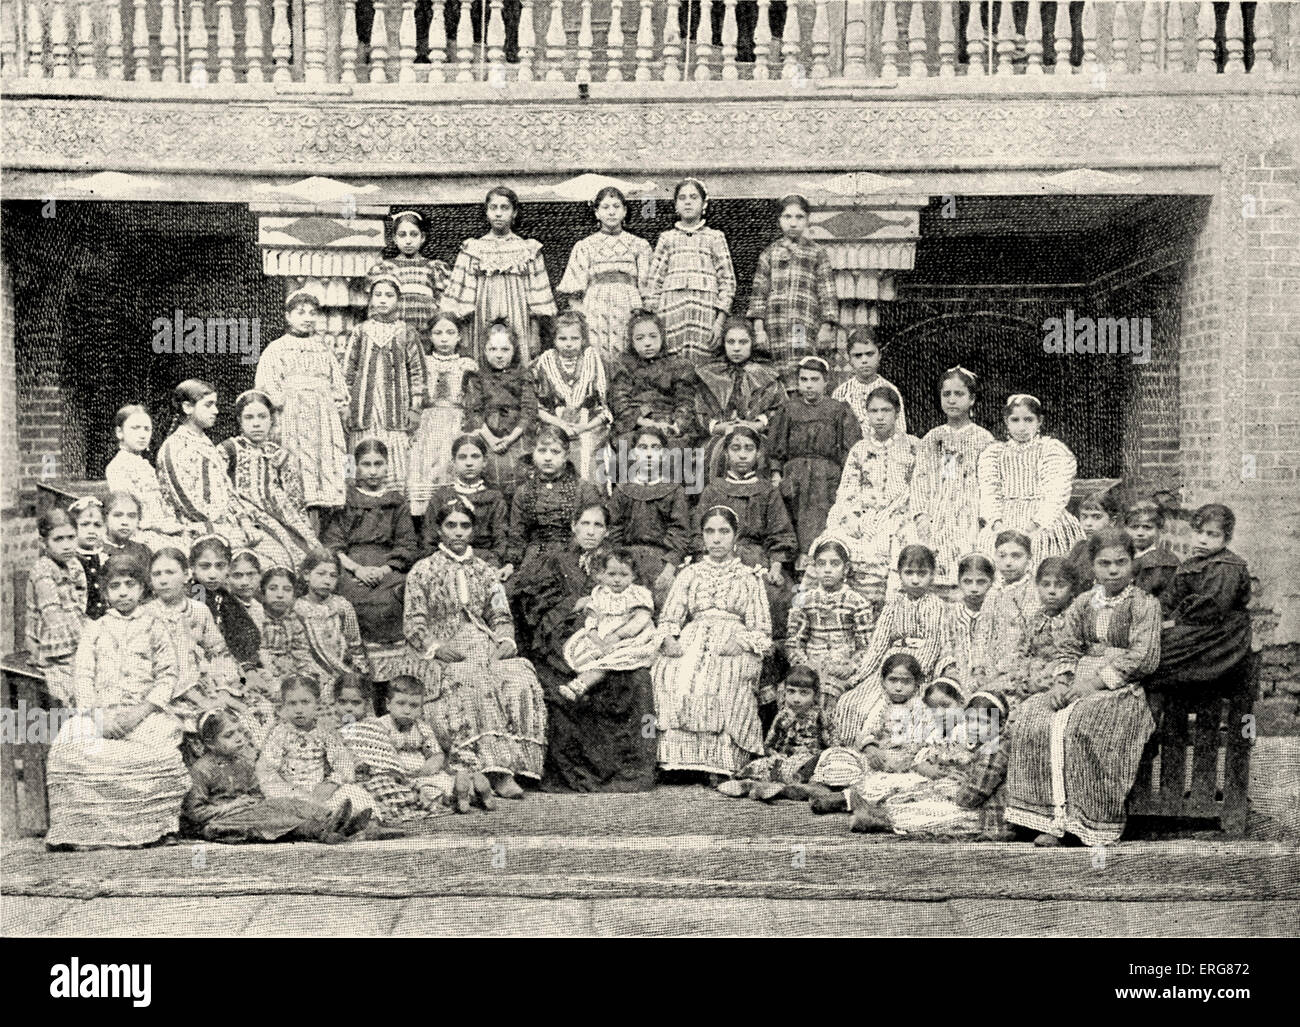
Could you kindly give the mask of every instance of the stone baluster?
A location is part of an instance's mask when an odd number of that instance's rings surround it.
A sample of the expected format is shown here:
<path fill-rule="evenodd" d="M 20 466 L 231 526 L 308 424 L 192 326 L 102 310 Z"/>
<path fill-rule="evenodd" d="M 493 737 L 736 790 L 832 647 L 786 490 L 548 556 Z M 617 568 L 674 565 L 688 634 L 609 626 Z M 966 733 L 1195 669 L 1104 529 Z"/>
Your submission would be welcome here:
<path fill-rule="evenodd" d="M 490 0 L 486 30 L 486 43 L 487 81 L 500 86 L 505 83 L 507 71 L 505 52 L 505 27 L 503 11 L 503 0 Z"/>
<path fill-rule="evenodd" d="M 622 65 L 625 41 L 622 25 L 622 0 L 610 0 L 610 23 L 607 37 L 605 81 L 613 82 L 622 81 Z"/>
<path fill-rule="evenodd" d="M 236 82 L 234 67 L 235 45 L 232 0 L 217 0 L 217 29 L 216 34 L 218 67 L 217 81 L 221 83 Z"/>
<path fill-rule="evenodd" d="M 26 7 L 26 36 L 27 58 L 25 65 L 25 77 L 39 79 L 45 76 L 43 61 L 44 45 L 46 34 L 44 22 L 42 17 L 43 5 L 35 0 L 30 0 Z"/>
<path fill-rule="evenodd" d="M 6 79 L 17 78 L 19 74 L 18 59 L 18 33 L 15 19 L 21 12 L 16 3 L 11 2 L 0 5 L 0 76 Z"/>
<path fill-rule="evenodd" d="M 265 82 L 264 63 L 265 59 L 261 4 L 262 0 L 244 0 L 245 19 L 243 45 L 245 57 L 245 81 L 251 83 L 261 83 Z"/>
<path fill-rule="evenodd" d="M 209 42 L 209 34 L 206 28 L 204 4 L 202 0 L 191 0 L 187 43 L 189 63 L 188 81 L 193 85 L 205 86 L 208 81 L 207 65 Z"/>
<path fill-rule="evenodd" d="M 472 11 L 470 4 L 462 0 L 457 15 L 455 38 L 457 65 L 456 82 L 471 82 L 475 80 Z"/>
<path fill-rule="evenodd" d="M 125 68 L 124 29 L 120 4 L 114 0 L 106 0 L 107 18 L 105 34 L 105 60 L 107 77 L 111 80 L 121 81 L 126 79 Z"/>
<path fill-rule="evenodd" d="M 369 83 L 386 83 L 388 79 L 387 69 L 388 51 L 388 42 L 386 7 L 386 0 L 374 0 L 374 15 L 371 27 L 369 51 Z M 468 13 L 468 5 L 464 5 L 464 11 Z"/>
<path fill-rule="evenodd" d="M 1146 2 L 1141 5 L 1141 16 L 1139 28 L 1139 72 L 1144 75 L 1156 73 L 1159 69 L 1157 52 L 1160 26 L 1160 8 L 1158 3 Z"/>
<path fill-rule="evenodd" d="M 926 58 L 927 46 L 926 42 L 923 4 L 918 0 L 914 0 L 910 5 L 908 28 L 909 73 L 911 77 L 924 78 L 929 75 Z"/>
<path fill-rule="evenodd" d="M 1183 3 L 1171 2 L 1166 5 L 1166 12 L 1164 21 L 1165 29 L 1165 71 L 1181 74 L 1185 72 L 1184 32 Z"/>
<path fill-rule="evenodd" d="M 1074 71 L 1071 62 L 1073 39 L 1073 32 L 1070 14 L 1070 4 L 1062 0 L 1056 4 L 1053 45 L 1054 57 L 1053 73 L 1057 75 L 1069 75 Z"/>
<path fill-rule="evenodd" d="M 57 79 L 66 79 L 71 77 L 70 60 L 71 53 L 67 15 L 64 0 L 53 0 L 49 22 L 49 34 L 51 45 L 52 71 L 51 77 Z"/>
<path fill-rule="evenodd" d="M 866 18 L 868 13 L 866 0 L 851 0 L 846 4 L 845 27 L 845 51 L 843 77 L 849 80 L 864 80 L 868 77 L 866 40 L 867 36 Z"/>
<path fill-rule="evenodd" d="M 1217 47 L 1215 38 L 1216 22 L 1214 6 L 1209 2 L 1203 2 L 1199 4 L 1197 16 L 1197 55 L 1195 71 L 1200 74 L 1217 74 Z"/>
<path fill-rule="evenodd" d="M 1224 29 L 1226 58 L 1224 70 L 1227 75 L 1245 74 L 1244 53 L 1244 27 L 1241 3 L 1234 2 L 1228 4 Z"/>
<path fill-rule="evenodd" d="M 545 77 L 546 81 L 560 82 L 565 81 L 564 66 L 568 44 L 563 22 L 563 5 L 561 0 L 552 0 L 546 39 L 547 72 Z"/>
<path fill-rule="evenodd" d="M 177 25 L 175 4 L 164 2 L 161 6 L 161 14 L 159 35 L 160 53 L 160 81 L 167 83 L 180 81 L 180 74 L 178 66 L 178 53 L 179 37 Z"/>
<path fill-rule="evenodd" d="M 987 55 L 980 11 L 983 4 L 976 2 L 971 2 L 968 7 L 967 29 L 966 34 L 968 63 L 967 70 L 968 77 L 980 77 L 986 75 L 987 65 Z"/>
<path fill-rule="evenodd" d="M 288 0 L 273 0 L 273 12 L 271 42 L 272 46 L 273 73 L 272 78 L 274 82 L 287 82 L 292 80 L 292 73 L 290 65 L 292 56 L 292 35 L 288 17 Z M 168 5 L 164 3 L 164 20 L 166 20 L 166 10 Z"/>
<path fill-rule="evenodd" d="M 882 78 L 891 80 L 899 78 L 898 57 L 900 49 L 896 4 L 891 0 L 887 0 L 883 5 L 883 18 L 881 34 Z"/>
<path fill-rule="evenodd" d="M 1015 74 L 1015 61 L 1017 46 L 1013 11 L 1010 2 L 1002 2 L 992 5 L 990 17 L 997 19 L 996 30 L 991 23 L 990 29 L 993 33 L 995 41 L 996 65 L 994 72 L 995 76 L 1010 76 Z"/>
<path fill-rule="evenodd" d="M 593 53 L 594 39 L 592 25 L 592 0 L 581 0 L 581 14 L 577 45 L 577 68 L 575 81 L 579 83 L 591 83 L 591 65 Z"/>
<path fill-rule="evenodd" d="M 1082 72 L 1093 77 L 1099 70 L 1099 65 L 1097 48 L 1098 44 L 1098 33 L 1097 10 L 1095 0 L 1086 0 L 1084 5 L 1082 23 L 1083 51 Z"/>
<path fill-rule="evenodd" d="M 655 37 L 653 15 L 653 0 L 640 0 L 640 9 L 635 50 L 636 64 L 634 79 L 641 82 L 653 80 L 653 65 Z"/>
<path fill-rule="evenodd" d="M 739 36 L 736 6 L 736 0 L 725 0 L 721 40 L 722 48 L 722 59 L 721 78 L 725 81 L 733 81 L 739 79 L 739 70 L 736 62 Z M 827 26 L 827 50 L 829 53 L 829 26 Z"/>
<path fill-rule="evenodd" d="M 151 81 L 150 61 L 151 59 L 149 26 L 147 12 L 147 0 L 133 0 L 132 37 L 132 53 L 131 57 L 132 73 L 132 81 Z"/>
<path fill-rule="evenodd" d="M 428 82 L 433 83 L 442 83 L 446 81 L 447 62 L 447 39 L 445 23 L 445 0 L 433 0 L 428 35 L 428 51 L 429 69 Z M 525 5 L 531 21 L 531 3 Z M 524 23 L 521 18 L 521 32 Z"/>
<path fill-rule="evenodd" d="M 828 5 L 822 0 L 816 0 L 811 42 L 811 64 L 810 77 L 814 79 L 824 79 L 829 78 L 830 31 Z"/>
<path fill-rule="evenodd" d="M 340 83 L 357 83 L 356 67 L 358 57 L 359 41 L 356 26 L 356 0 L 342 0 L 340 15 L 341 22 L 340 31 L 340 58 L 341 64 Z"/>
<path fill-rule="evenodd" d="M 783 80 L 792 81 L 802 79 L 805 73 L 801 63 L 802 46 L 800 25 L 795 5 L 788 5 L 781 42 L 782 63 L 781 76 Z"/>
<path fill-rule="evenodd" d="M 1111 27 L 1111 50 L 1109 72 L 1116 75 L 1129 73 L 1128 60 L 1130 25 L 1126 5 L 1119 3 L 1111 3 L 1112 20 Z"/>
<path fill-rule="evenodd" d="M 696 18 L 694 41 L 694 65 L 693 78 L 697 81 L 708 81 L 712 79 L 711 61 L 713 57 L 712 34 L 712 23 L 710 14 L 711 0 L 700 0 L 697 8 L 688 8 L 688 29 L 690 14 L 694 11 Z"/>
<path fill-rule="evenodd" d="M 537 41 L 533 9 L 533 0 L 521 0 L 520 15 L 517 30 L 517 57 L 516 80 L 522 82 L 534 82 L 534 62 L 537 49 Z"/>
<path fill-rule="evenodd" d="M 94 8 L 89 0 L 80 0 L 77 5 L 76 16 L 76 77 L 82 79 L 98 79 L 98 69 L 95 54 L 95 25 Z"/>
<path fill-rule="evenodd" d="M 682 77 L 681 63 L 682 44 L 679 21 L 680 0 L 670 0 L 666 4 L 665 19 L 663 27 L 662 56 L 663 63 L 661 76 L 663 81 L 680 81 Z"/>
<path fill-rule="evenodd" d="M 417 51 L 416 0 L 401 0 L 401 17 L 399 23 L 399 60 L 398 81 L 405 83 L 417 81 L 415 62 Z"/>
<path fill-rule="evenodd" d="M 325 0 L 304 0 L 303 22 L 304 56 L 304 82 L 317 83 L 326 81 L 325 60 Z"/>
<path fill-rule="evenodd" d="M 1025 52 L 1026 58 L 1025 75 L 1040 77 L 1044 74 L 1043 63 L 1043 48 L 1044 28 L 1041 17 L 1041 3 L 1029 2 L 1025 33 Z"/>
<path fill-rule="evenodd" d="M 1267 3 L 1257 3 L 1255 8 L 1254 31 L 1254 58 L 1251 73 L 1258 76 L 1273 77 L 1280 69 L 1278 60 L 1272 20 L 1271 5 Z M 1290 16 L 1294 19 L 1299 15 L 1293 6 Z"/>
<path fill-rule="evenodd" d="M 946 78 L 955 76 L 955 70 L 957 49 L 956 40 L 956 32 L 953 13 L 955 4 L 943 1 L 940 5 L 940 18 L 938 43 L 939 77 Z"/>

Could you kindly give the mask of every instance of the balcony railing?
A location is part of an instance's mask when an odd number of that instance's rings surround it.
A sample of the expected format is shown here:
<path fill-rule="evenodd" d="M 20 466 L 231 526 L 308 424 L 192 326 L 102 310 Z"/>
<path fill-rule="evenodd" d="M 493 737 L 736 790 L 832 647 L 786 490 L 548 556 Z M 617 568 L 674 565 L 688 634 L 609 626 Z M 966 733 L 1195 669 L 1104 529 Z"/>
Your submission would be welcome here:
<path fill-rule="evenodd" d="M 1123 3 L 788 2 L 720 0 L 582 0 L 479 0 L 474 3 L 434 0 L 0 0 L 0 71 L 11 93 L 30 80 L 117 80 L 113 95 L 129 94 L 135 83 L 309 84 L 452 83 L 680 83 L 683 90 L 708 81 L 860 82 L 933 78 L 957 80 L 1074 75 L 1300 77 L 1300 3 L 1131 2 Z"/>

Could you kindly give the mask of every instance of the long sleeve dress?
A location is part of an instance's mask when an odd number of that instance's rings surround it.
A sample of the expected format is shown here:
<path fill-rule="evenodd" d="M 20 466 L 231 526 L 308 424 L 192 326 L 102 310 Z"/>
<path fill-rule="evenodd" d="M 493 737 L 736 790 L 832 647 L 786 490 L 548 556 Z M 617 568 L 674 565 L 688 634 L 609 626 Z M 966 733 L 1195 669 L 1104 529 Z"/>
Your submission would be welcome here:
<path fill-rule="evenodd" d="M 585 427 L 593 422 L 601 422 L 601 426 L 581 433 L 569 443 L 569 457 L 583 479 L 594 480 L 598 477 L 597 460 L 609 437 L 608 426 L 613 417 L 609 409 L 609 391 L 604 358 L 594 344 L 583 349 L 571 367 L 567 367 L 556 349 L 546 349 L 532 367 L 536 384 L 539 408 L 568 424 Z"/>
<path fill-rule="evenodd" d="M 1251 593 L 1250 573 L 1245 561 L 1228 548 L 1206 556 L 1194 555 L 1183 562 L 1175 575 L 1166 600 L 1174 625 L 1162 631 L 1160 664 L 1150 683 L 1153 690 L 1176 691 L 1189 686 L 1205 686 L 1217 683 L 1225 689 L 1239 688 L 1242 684 L 1228 677 L 1242 667 L 1252 648 L 1252 626 L 1248 609 Z"/>
<path fill-rule="evenodd" d="M 1007 778 L 1007 822 L 1059 837 L 1069 832 L 1091 847 L 1117 841 L 1125 825 L 1125 800 L 1136 779 L 1144 748 L 1155 726 L 1142 682 L 1160 663 L 1160 602 L 1131 584 L 1115 597 L 1107 597 L 1101 586 L 1075 600 L 1066 611 L 1056 637 L 1058 652 L 1055 676 L 1072 673 L 1075 683 L 1092 683 L 1100 688 L 1056 711 L 1044 695 L 1032 696 L 1020 705 L 1014 722 Z"/>
<path fill-rule="evenodd" d="M 1143 551 L 1136 554 L 1134 561 L 1134 582 L 1137 586 L 1158 599 L 1167 616 L 1174 598 L 1173 584 L 1180 566 L 1180 560 L 1168 549 L 1164 545 L 1156 544 Z"/>
<path fill-rule="evenodd" d="M 685 491 L 681 483 L 666 481 L 645 482 L 628 481 L 616 485 L 609 497 L 610 525 L 607 541 L 610 545 L 627 547 L 632 555 L 639 580 L 648 587 L 652 587 L 666 566 L 676 570 L 691 551 L 690 513 Z M 666 594 L 666 588 L 655 593 L 656 602 L 662 606 Z"/>
<path fill-rule="evenodd" d="M 507 641 L 513 651 L 514 633 L 507 597 L 491 566 L 469 553 L 459 557 L 442 547 L 416 564 L 407 578 L 404 625 L 408 645 L 420 659 L 426 684 L 425 716 L 440 738 L 448 740 L 448 767 L 511 774 L 535 779 L 541 777 L 547 730 L 547 714 L 542 690 L 529 660 L 514 656 L 498 657 L 497 644 Z M 444 663 L 433 658 L 434 649 L 447 643 L 466 657 L 463 661 Z"/>
<path fill-rule="evenodd" d="M 643 307 L 653 252 L 647 240 L 626 231 L 615 233 L 598 231 L 576 242 L 572 250 L 564 274 L 555 289 L 556 293 L 569 297 L 569 308 L 582 312 L 586 319 L 590 338 L 607 366 L 613 366 L 624 351 L 627 327 L 632 311 Z"/>
<path fill-rule="evenodd" d="M 73 667 L 82 629 L 86 622 L 87 583 L 83 565 L 73 556 L 64 565 L 43 554 L 35 562 L 28 576 L 25 592 L 27 645 L 32 662 L 43 670 L 46 693 L 61 704 L 71 703 L 74 694 Z"/>
<path fill-rule="evenodd" d="M 511 499 L 520 480 L 528 470 L 522 459 L 531 452 L 537 427 L 538 404 L 536 382 L 531 371 L 516 364 L 498 370 L 482 362 L 480 366 L 480 381 L 482 389 L 482 424 L 499 440 L 522 426 L 521 435 L 502 453 L 485 452 L 484 480 L 499 491 L 507 501 Z"/>
<path fill-rule="evenodd" d="M 319 840 L 328 829 L 331 817 L 329 807 L 304 799 L 284 796 L 270 799 L 264 795 L 253 764 L 242 757 L 221 757 L 208 751 L 190 766 L 191 786 L 183 801 L 182 822 L 188 835 L 223 843 L 304 840 Z"/>
<path fill-rule="evenodd" d="M 923 516 L 928 519 L 928 546 L 936 554 L 935 584 L 943 586 L 956 585 L 958 563 L 962 557 L 975 550 L 979 533 L 980 487 L 978 465 L 980 454 L 995 440 L 987 430 L 972 422 L 960 429 L 942 424 L 926 434 L 917 447 L 917 460 L 911 483 L 910 515 L 914 521 Z"/>
<path fill-rule="evenodd" d="M 273 442 L 256 444 L 240 435 L 226 440 L 216 448 L 226 457 L 228 475 L 254 522 L 269 538 L 260 543 L 257 551 L 265 570 L 267 563 L 295 572 L 306 553 L 320 549 L 320 542 L 306 514 L 301 474 L 296 460 L 288 450 Z"/>
<path fill-rule="evenodd" d="M 182 802 L 191 782 L 180 753 L 182 722 L 172 713 L 173 699 L 179 695 L 175 648 L 167 628 L 151 614 L 138 607 L 128 616 L 110 608 L 100 619 L 86 624 L 79 641 L 73 674 L 76 715 L 65 721 L 49 750 L 47 773 L 50 822 L 46 845 L 133 846 L 147 844 L 178 831 Z M 153 709 L 133 730 L 118 738 L 104 738 L 97 722 L 111 716 L 117 707 L 148 703 Z"/>
<path fill-rule="evenodd" d="M 895 423 L 894 433 L 898 435 L 907 435 L 907 425 L 904 397 L 901 390 L 890 381 L 877 374 L 868 382 L 864 382 L 854 375 L 837 386 L 831 395 L 834 399 L 847 403 L 859 421 L 864 438 L 870 437 L 872 432 L 867 419 L 867 407 L 869 394 L 879 388 L 886 387 L 891 389 L 899 396 L 899 408 Z"/>
<path fill-rule="evenodd" d="M 1066 611 L 1052 614 L 1040 606 L 1035 606 L 1019 632 L 1009 634 L 997 619 L 993 624 L 994 641 L 986 675 L 980 686 L 982 690 L 1001 695 L 1007 702 L 1009 711 L 1014 712 L 1025 699 L 1051 687 L 1059 653 L 1056 640 Z M 996 618 L 1003 611 L 995 611 Z"/>
<path fill-rule="evenodd" d="M 438 311 L 440 298 L 450 280 L 451 270 L 445 262 L 420 255 L 407 256 L 399 253 L 388 261 L 400 284 L 398 316 L 415 331 L 422 343 L 428 336 L 434 317 Z"/>
<path fill-rule="evenodd" d="M 667 334 L 665 349 L 670 355 L 682 355 L 690 365 L 696 366 L 711 359 L 714 353 L 712 334 L 718 315 L 729 312 L 736 292 L 736 281 L 730 254 L 724 234 L 701 221 L 690 227 L 678 223 L 659 237 L 651 264 L 645 297 L 648 307 L 663 318 Z"/>
<path fill-rule="evenodd" d="M 816 347 L 821 325 L 837 325 L 839 321 L 838 302 L 830 260 L 824 246 L 805 238 L 794 242 L 783 237 L 768 245 L 760 255 L 751 285 L 747 317 L 763 322 L 780 376 L 792 391 L 796 383 L 798 359 L 810 355 L 829 356 Z"/>
<path fill-rule="evenodd" d="M 709 557 L 686 567 L 677 575 L 660 617 L 660 631 L 679 640 L 684 655 L 678 657 L 660 656 L 652 670 L 658 725 L 658 763 L 665 770 L 693 770 L 732 776 L 763 752 L 763 737 L 758 712 L 757 695 L 763 658 L 772 646 L 768 605 L 762 588 L 754 574 L 735 556 L 718 563 Z M 723 655 L 718 648 L 733 642 L 742 649 L 737 655 Z"/>
<path fill-rule="evenodd" d="M 471 358 L 455 354 L 445 357 L 432 352 L 424 355 L 427 393 L 419 424 L 410 449 L 407 488 L 412 516 L 423 516 L 434 488 L 451 482 L 453 477 L 451 448 L 454 441 L 461 433 L 477 428 L 481 414 L 482 400 L 477 365 Z"/>
<path fill-rule="evenodd" d="M 336 507 L 342 505 L 345 488 L 345 466 L 348 453 L 347 438 L 340 409 L 351 397 L 341 366 L 323 335 L 298 335 L 290 333 L 268 344 L 258 361 L 254 387 L 268 395 L 277 410 L 277 438 L 296 459 L 302 476 L 304 502 L 307 507 Z"/>
<path fill-rule="evenodd" d="M 1033 574 L 1044 558 L 1066 556 L 1084 534 L 1077 520 L 1068 510 L 1077 465 L 1074 455 L 1057 439 L 1039 435 L 1025 444 L 1012 440 L 991 443 L 979 456 L 980 508 L 979 515 L 985 525 L 978 539 L 980 550 L 992 556 L 996 537 L 993 525 L 1000 521 L 1000 530 L 1015 530 L 1029 535 L 1031 543 L 1031 564 L 1027 573 Z M 1030 532 L 1031 522 L 1038 525 L 1037 531 Z"/>
<path fill-rule="evenodd" d="M 377 496 L 354 487 L 349 489 L 345 507 L 334 515 L 324 533 L 323 543 L 330 551 L 347 556 L 364 567 L 387 567 L 385 575 L 376 586 L 365 585 L 349 571 L 343 570 L 337 586 L 337 594 L 347 600 L 354 609 L 363 641 L 385 645 L 401 641 L 404 581 L 406 574 L 419 556 L 419 542 L 403 494 L 394 490 Z"/>
<path fill-rule="evenodd" d="M 694 403 L 697 378 L 691 366 L 682 359 L 662 353 L 648 360 L 634 353 L 625 353 L 616 369 L 611 387 L 611 407 L 615 419 L 614 434 L 630 450 L 634 444 L 639 421 L 644 418 L 673 425 L 673 430 L 667 431 L 669 448 L 690 446 L 696 434 Z"/>
<path fill-rule="evenodd" d="M 541 348 L 536 318 L 555 315 L 557 310 L 542 254 L 542 244 L 536 240 L 524 239 L 511 232 L 504 236 L 487 235 L 463 242 L 453 267 L 451 279 L 442 297 L 440 308 L 461 320 L 473 316 L 470 356 L 480 363 L 489 328 L 495 320 L 505 320 L 514 332 L 521 365 L 527 366 Z"/>
<path fill-rule="evenodd" d="M 436 513 L 445 503 L 454 498 L 471 506 L 475 512 L 474 526 L 470 541 L 476 555 L 494 567 L 500 567 L 506 562 L 510 506 L 499 490 L 489 487 L 481 480 L 471 487 L 457 480 L 449 484 L 437 487 L 431 495 L 428 508 L 431 514 Z M 427 555 L 437 548 L 439 541 L 439 527 L 434 516 L 426 516 L 423 522 L 421 536 L 421 554 Z"/>
<path fill-rule="evenodd" d="M 909 514 L 912 478 L 915 470 L 918 440 L 897 430 L 885 440 L 878 440 L 873 433 L 866 434 L 849 452 L 835 497 L 835 501 L 826 518 L 826 537 L 843 542 L 851 557 L 848 584 L 870 602 L 877 614 L 887 595 L 897 591 L 898 582 L 897 561 L 902 547 L 913 539 Z"/>
<path fill-rule="evenodd" d="M 512 501 L 506 555 L 507 562 L 514 564 L 517 570 L 511 580 L 513 592 L 527 591 L 527 584 L 537 576 L 542 564 L 570 541 L 572 516 L 585 506 L 602 501 L 602 496 L 595 485 L 580 478 L 572 464 L 568 462 L 558 475 L 547 478 L 534 469 L 515 491 Z"/>
<path fill-rule="evenodd" d="M 941 648 L 935 668 L 937 673 L 947 673 L 958 681 L 964 695 L 969 696 L 983 688 L 988 677 L 995 654 L 992 649 L 993 627 L 991 612 L 986 602 L 980 610 L 972 612 L 960 599 L 954 599 L 945 609 L 941 627 Z"/>
<path fill-rule="evenodd" d="M 154 551 L 166 547 L 187 548 L 189 540 L 186 536 L 185 527 L 168 502 L 159 484 L 157 472 L 143 456 L 121 449 L 110 461 L 105 470 L 106 483 L 110 491 L 126 491 L 135 496 L 140 504 L 140 523 L 134 538 Z"/>
<path fill-rule="evenodd" d="M 812 404 L 797 395 L 789 398 L 774 414 L 768 431 L 768 456 L 773 468 L 781 473 L 780 488 L 797 530 L 800 553 L 807 554 L 811 545 L 825 529 L 827 515 L 835 501 L 846 458 L 862 436 L 858 421 L 847 405 L 824 396 Z"/>
<path fill-rule="evenodd" d="M 698 367 L 696 371 L 699 381 L 696 391 L 696 417 L 701 433 L 707 440 L 705 448 L 705 469 L 709 480 L 726 472 L 725 441 L 729 427 L 739 421 L 758 422 L 762 433 L 786 399 L 786 393 L 776 371 L 770 365 L 749 359 L 737 364 L 724 358 Z"/>
<path fill-rule="evenodd" d="M 787 655 L 792 666 L 808 666 L 819 673 L 821 702 L 829 723 L 833 724 L 834 712 L 840 698 L 850 685 L 859 663 L 869 648 L 874 620 L 874 613 L 870 604 L 853 590 L 843 586 L 831 593 L 818 585 L 799 589 L 789 609 L 788 629 L 785 642 Z"/>
<path fill-rule="evenodd" d="M 219 690 L 244 699 L 239 669 L 209 609 L 197 599 L 183 596 L 179 603 L 168 605 L 156 597 L 142 607 L 168 628 L 177 652 L 178 696 L 195 688 L 208 701 L 216 700 Z M 193 715 L 187 715 L 182 717 L 186 731 L 193 732 L 198 729 Z"/>
<path fill-rule="evenodd" d="M 261 661 L 274 691 L 274 698 L 278 703 L 280 686 L 286 676 L 313 673 L 314 668 L 303 621 L 291 607 L 285 613 L 277 615 L 266 609 L 261 633 Z"/>
<path fill-rule="evenodd" d="M 407 487 L 410 438 L 407 427 L 409 409 L 423 407 L 426 393 L 424 354 L 415 331 L 394 314 L 384 318 L 371 316 L 353 329 L 343 358 L 343 373 L 351 398 L 349 452 L 365 439 L 376 439 L 384 443 L 388 451 L 386 486 L 403 491 Z"/>
<path fill-rule="evenodd" d="M 255 770 L 262 793 L 269 799 L 285 799 L 312 802 L 313 788 L 327 782 L 338 786 L 323 804 L 332 812 L 346 800 L 355 812 L 374 808 L 374 801 L 369 792 L 356 783 L 356 766 L 351 752 L 335 728 L 320 721 L 307 730 L 282 720 L 271 729 L 259 753 Z"/>
<path fill-rule="evenodd" d="M 295 602 L 294 611 L 302 622 L 312 664 L 310 673 L 320 682 L 320 704 L 327 717 L 332 717 L 335 685 L 343 674 L 368 671 L 370 667 L 369 655 L 363 642 L 355 610 L 347 600 L 336 594 L 319 603 L 304 596 Z"/>

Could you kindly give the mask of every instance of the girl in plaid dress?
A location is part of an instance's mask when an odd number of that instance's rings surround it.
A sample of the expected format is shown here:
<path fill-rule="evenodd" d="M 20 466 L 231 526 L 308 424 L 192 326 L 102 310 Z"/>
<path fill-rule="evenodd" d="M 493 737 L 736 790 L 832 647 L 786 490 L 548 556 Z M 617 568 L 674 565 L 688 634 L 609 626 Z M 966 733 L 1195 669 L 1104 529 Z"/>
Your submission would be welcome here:
<path fill-rule="evenodd" d="M 495 187 L 487 193 L 484 207 L 491 230 L 481 238 L 465 240 L 457 257 L 450 282 L 443 295 L 441 309 L 462 320 L 472 317 L 471 357 L 481 359 L 490 328 L 499 321 L 509 325 L 521 354 L 521 364 L 528 366 L 533 355 L 540 352 L 539 318 L 554 316 L 557 312 L 539 241 L 519 237 L 512 229 L 519 216 L 518 195 L 506 187 Z"/>
<path fill-rule="evenodd" d="M 811 208 L 807 198 L 791 193 L 779 200 L 781 238 L 768 246 L 760 256 L 751 286 L 748 316 L 753 319 L 759 346 L 769 350 L 788 391 L 795 391 L 798 361 L 808 355 L 818 355 L 828 359 L 833 348 L 835 327 L 838 323 L 838 304 L 829 257 L 822 245 L 805 239 Z"/>
<path fill-rule="evenodd" d="M 735 277 L 727 242 L 722 232 L 706 226 L 707 192 L 703 184 L 692 178 L 678 183 L 674 191 L 674 202 L 680 220 L 659 238 L 650 270 L 646 296 L 647 306 L 662 317 L 667 330 L 666 347 L 668 354 L 682 356 L 691 364 L 697 366 L 711 358 L 720 345 L 724 320 L 731 307 L 736 289 Z"/>
<path fill-rule="evenodd" d="M 87 582 L 83 566 L 76 555 L 76 529 L 68 513 L 59 507 L 52 507 L 38 518 L 37 525 L 42 551 L 29 574 L 26 586 L 26 628 L 28 649 L 34 664 L 43 670 L 46 693 L 63 704 L 69 703 L 73 695 L 72 666 L 86 616 Z"/>
<path fill-rule="evenodd" d="M 398 252 L 391 264 L 397 274 L 401 288 L 399 318 L 415 331 L 423 346 L 439 307 L 439 299 L 450 279 L 450 269 L 444 262 L 431 260 L 421 253 L 427 239 L 422 216 L 415 211 L 405 210 L 392 215 L 393 242 Z"/>

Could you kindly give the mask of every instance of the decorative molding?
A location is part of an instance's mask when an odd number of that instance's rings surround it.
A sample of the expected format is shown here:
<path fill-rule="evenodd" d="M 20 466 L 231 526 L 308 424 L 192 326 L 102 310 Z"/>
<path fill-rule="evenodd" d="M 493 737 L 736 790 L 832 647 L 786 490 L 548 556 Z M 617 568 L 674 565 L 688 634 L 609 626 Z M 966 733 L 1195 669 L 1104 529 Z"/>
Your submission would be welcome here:
<path fill-rule="evenodd" d="M 524 186 L 517 191 L 520 198 L 534 201 L 589 202 L 603 189 L 609 187 L 617 188 L 630 200 L 647 198 L 659 194 L 663 188 L 651 180 L 634 181 L 593 173 L 585 173 L 558 183 L 546 185 Z"/>

